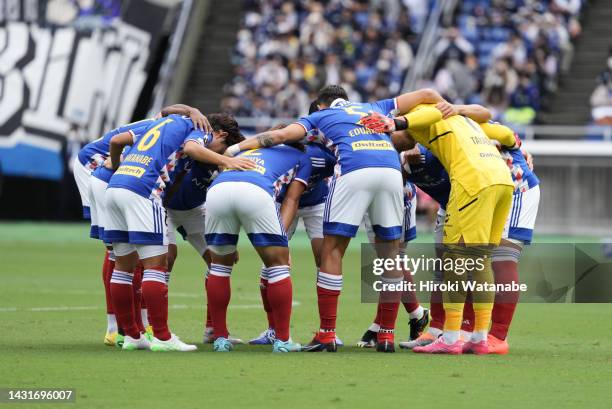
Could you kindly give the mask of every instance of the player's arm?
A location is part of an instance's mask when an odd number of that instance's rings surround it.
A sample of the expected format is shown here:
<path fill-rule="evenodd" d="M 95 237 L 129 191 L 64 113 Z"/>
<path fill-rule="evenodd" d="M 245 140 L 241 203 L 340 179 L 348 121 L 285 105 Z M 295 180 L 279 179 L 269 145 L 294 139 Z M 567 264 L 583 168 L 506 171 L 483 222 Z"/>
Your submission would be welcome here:
<path fill-rule="evenodd" d="M 306 188 L 306 186 L 303 181 L 295 179 L 289 185 L 280 209 L 281 220 L 285 229 L 288 229 L 291 225 L 296 216 L 298 210 L 300 198 Z"/>
<path fill-rule="evenodd" d="M 491 120 L 492 116 L 490 111 L 483 106 L 476 104 L 465 105 L 457 104 L 452 104 L 446 101 L 436 103 L 436 108 L 441 111 L 444 119 L 456 115 L 460 115 L 468 117 L 478 123 L 484 123 Z"/>
<path fill-rule="evenodd" d="M 213 130 L 207 118 L 196 108 L 187 105 L 181 104 L 174 104 L 169 106 L 165 107 L 161 110 L 161 115 L 164 117 L 173 114 L 189 116 L 193 123 L 195 128 L 202 130 L 207 133 L 211 133 Z"/>
<path fill-rule="evenodd" d="M 306 135 L 306 131 L 304 127 L 296 123 L 288 125 L 284 128 L 280 129 L 266 131 L 256 135 L 230 147 L 226 150 L 225 155 L 230 156 L 234 156 L 240 152 L 246 150 L 256 149 L 268 147 L 286 143 L 297 142 L 303 139 Z"/>
<path fill-rule="evenodd" d="M 195 141 L 191 140 L 187 140 L 183 149 L 184 153 L 196 161 L 206 163 L 237 170 L 248 170 L 254 168 L 255 164 L 251 160 L 244 158 L 237 158 L 224 156 L 217 153 L 204 147 Z"/>
<path fill-rule="evenodd" d="M 481 128 L 487 136 L 491 139 L 499 142 L 503 148 L 510 149 L 515 149 L 520 147 L 521 143 L 520 139 L 516 135 L 514 131 L 508 127 L 498 123 L 482 123 L 479 124 Z"/>
<path fill-rule="evenodd" d="M 109 153 L 110 163 L 106 162 L 104 165 L 114 171 L 119 167 L 121 160 L 121 155 L 125 146 L 131 146 L 134 141 L 134 137 L 132 133 L 128 131 L 128 132 L 119 133 L 111 138 L 110 143 Z"/>
<path fill-rule="evenodd" d="M 398 117 L 390 118 L 378 112 L 371 112 L 366 116 L 360 119 L 360 123 L 367 128 L 378 133 L 392 133 L 396 131 L 411 130 L 417 131 L 427 129 L 432 125 L 442 119 L 442 113 L 435 107 L 428 106 Z"/>
<path fill-rule="evenodd" d="M 444 101 L 442 97 L 437 91 L 428 88 L 424 88 L 416 91 L 405 93 L 396 97 L 396 101 L 397 109 L 400 113 L 404 113 L 408 112 L 418 105 L 422 104 L 431 103 L 438 103 Z"/>

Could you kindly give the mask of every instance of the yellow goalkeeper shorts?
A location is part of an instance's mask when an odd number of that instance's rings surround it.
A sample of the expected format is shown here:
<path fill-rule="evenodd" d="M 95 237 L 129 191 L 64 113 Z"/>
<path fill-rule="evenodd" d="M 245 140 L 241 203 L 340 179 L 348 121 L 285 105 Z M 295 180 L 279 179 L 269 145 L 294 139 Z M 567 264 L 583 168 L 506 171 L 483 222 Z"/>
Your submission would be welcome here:
<path fill-rule="evenodd" d="M 486 187 L 473 196 L 468 195 L 459 183 L 452 181 L 450 194 L 445 217 L 443 233 L 443 244 L 450 244 L 486 245 L 490 244 L 498 245 L 501 239 L 506 220 L 511 208 L 513 193 L 513 186 L 500 184 Z"/>

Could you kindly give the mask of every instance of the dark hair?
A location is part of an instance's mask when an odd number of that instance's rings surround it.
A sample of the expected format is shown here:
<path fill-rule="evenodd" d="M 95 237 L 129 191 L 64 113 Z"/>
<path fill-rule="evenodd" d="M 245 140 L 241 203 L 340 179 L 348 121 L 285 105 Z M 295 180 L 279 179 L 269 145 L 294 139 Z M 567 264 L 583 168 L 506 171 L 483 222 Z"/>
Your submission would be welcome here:
<path fill-rule="evenodd" d="M 289 143 L 285 143 L 286 146 L 289 146 L 303 152 L 305 152 L 306 148 L 304 144 L 301 142 L 291 142 Z"/>
<path fill-rule="evenodd" d="M 309 115 L 313 113 L 318 111 L 319 110 L 318 105 L 318 100 L 316 99 L 312 101 L 309 107 L 308 115 L 309 113 Z"/>
<path fill-rule="evenodd" d="M 321 89 L 318 94 L 316 101 L 320 104 L 324 104 L 330 106 L 333 101 L 339 98 L 343 99 L 348 100 L 347 94 L 343 87 L 336 85 L 328 85 Z"/>
<path fill-rule="evenodd" d="M 237 122 L 232 115 L 224 113 L 214 113 L 207 116 L 210 124 L 215 131 L 225 131 L 227 134 L 225 141 L 225 143 L 229 146 L 233 145 L 242 141 L 245 139 L 241 133 Z"/>

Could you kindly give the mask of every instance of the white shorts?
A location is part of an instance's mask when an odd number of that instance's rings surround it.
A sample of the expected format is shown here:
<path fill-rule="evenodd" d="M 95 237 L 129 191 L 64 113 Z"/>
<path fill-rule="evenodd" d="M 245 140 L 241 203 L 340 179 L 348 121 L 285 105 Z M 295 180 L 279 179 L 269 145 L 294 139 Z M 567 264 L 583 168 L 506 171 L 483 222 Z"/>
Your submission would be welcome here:
<path fill-rule="evenodd" d="M 106 209 L 106 193 L 107 183 L 95 177 L 91 177 L 89 195 L 90 202 L 91 226 L 90 237 L 103 240 L 107 222 Z"/>
<path fill-rule="evenodd" d="M 402 235 L 402 228 L 404 216 L 403 183 L 401 174 L 398 170 L 390 168 L 362 168 L 340 176 L 336 176 L 332 179 L 325 209 L 323 231 L 325 235 L 337 235 L 354 238 L 366 213 L 369 214 L 373 230 L 376 236 L 384 240 L 392 240 L 399 239 Z"/>
<path fill-rule="evenodd" d="M 293 222 L 287 232 L 288 237 L 291 238 L 295 232 L 299 220 L 301 217 L 309 239 L 311 240 L 319 238 L 323 238 L 323 218 L 325 207 L 325 202 L 317 205 L 299 208 L 296 216 Z"/>
<path fill-rule="evenodd" d="M 90 219 L 90 209 L 89 188 L 91 176 L 91 169 L 86 166 L 81 164 L 77 156 L 73 162 L 73 173 L 75 180 L 81 199 L 83 210 L 83 219 Z"/>
<path fill-rule="evenodd" d="M 540 200 L 540 189 L 538 184 L 525 192 L 514 192 L 512 207 L 502 234 L 502 238 L 525 244 L 531 243 Z"/>
<path fill-rule="evenodd" d="M 402 227 L 402 234 L 401 238 L 402 242 L 407 243 L 415 239 L 417 235 L 416 232 L 416 217 L 417 197 L 415 192 L 405 192 L 404 211 L 404 221 Z M 375 243 L 375 235 L 369 215 L 367 212 L 363 220 L 364 225 L 370 243 Z"/>
<path fill-rule="evenodd" d="M 104 241 L 113 244 L 116 255 L 120 256 L 131 247 L 133 251 L 138 251 L 141 259 L 151 257 L 149 249 L 142 249 L 142 247 L 155 247 L 159 253 L 154 255 L 164 254 L 167 250 L 167 230 L 165 218 L 165 210 L 160 202 L 151 199 L 147 199 L 129 190 L 121 188 L 107 188 L 106 193 L 106 224 L 104 234 Z M 128 243 L 133 246 L 118 246 L 121 250 L 117 251 L 117 243 Z M 147 257 L 142 255 L 147 252 Z"/>
<path fill-rule="evenodd" d="M 168 240 L 170 244 L 176 244 L 176 233 L 178 232 L 182 237 L 186 241 L 188 236 L 197 235 L 204 235 L 205 231 L 205 206 L 203 205 L 194 209 L 184 210 L 166 209 L 167 216 L 168 236 Z M 195 249 L 199 251 L 201 249 Z M 203 252 L 206 249 L 202 249 Z"/>
<path fill-rule="evenodd" d="M 205 237 L 211 251 L 221 255 L 229 254 L 235 251 L 241 226 L 243 227 L 253 245 L 257 247 L 278 246 L 286 247 L 288 243 L 287 236 L 283 228 L 274 198 L 267 192 L 258 186 L 248 182 L 224 182 L 213 186 L 207 193 Z"/>

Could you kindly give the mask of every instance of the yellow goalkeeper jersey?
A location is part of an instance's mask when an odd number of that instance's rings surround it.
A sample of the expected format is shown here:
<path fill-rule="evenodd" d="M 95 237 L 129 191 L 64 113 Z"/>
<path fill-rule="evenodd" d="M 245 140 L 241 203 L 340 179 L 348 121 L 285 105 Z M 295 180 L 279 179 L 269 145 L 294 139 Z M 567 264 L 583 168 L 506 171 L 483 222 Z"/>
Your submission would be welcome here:
<path fill-rule="evenodd" d="M 414 108 L 407 116 L 409 123 L 409 130 L 414 139 L 430 150 L 440 161 L 447 171 L 452 181 L 459 183 L 468 194 L 472 196 L 476 194 L 486 187 L 499 184 L 513 186 L 512 180 L 506 164 L 499 152 L 478 124 L 467 117 L 457 115 L 444 120 L 438 120 L 432 124 L 421 120 L 434 105 L 423 104 Z M 411 120 L 411 116 L 419 116 L 420 121 L 414 121 L 414 127 Z M 417 112 L 421 110 L 426 112 Z"/>

